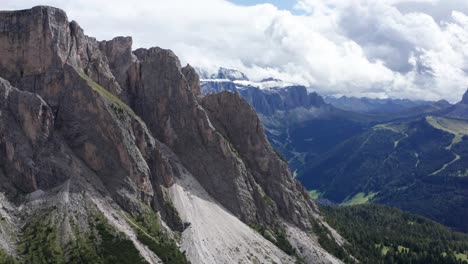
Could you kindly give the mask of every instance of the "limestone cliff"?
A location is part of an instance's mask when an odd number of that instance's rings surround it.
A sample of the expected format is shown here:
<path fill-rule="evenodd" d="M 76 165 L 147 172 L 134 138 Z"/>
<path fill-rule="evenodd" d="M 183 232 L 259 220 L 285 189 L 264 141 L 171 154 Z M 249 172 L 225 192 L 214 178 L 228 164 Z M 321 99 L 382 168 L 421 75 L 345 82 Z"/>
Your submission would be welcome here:
<path fill-rule="evenodd" d="M 319 246 L 310 227 L 313 221 L 322 221 L 317 209 L 304 190 L 291 176 L 285 162 L 280 159 L 266 140 L 261 123 L 252 107 L 237 94 L 224 93 L 201 98 L 199 78 L 192 66 L 182 67 L 173 51 L 157 48 L 132 50 L 132 38 L 118 37 L 109 41 L 99 41 L 86 35 L 76 22 L 69 22 L 65 13 L 57 8 L 39 6 L 28 10 L 0 12 L 0 134 L 0 186 L 1 198 L 0 214 L 8 221 L 0 223 L 0 248 L 24 262 L 36 261 L 38 256 L 51 259 L 63 257 L 66 262 L 87 258 L 106 262 L 110 252 L 120 247 L 134 248 L 119 261 L 163 263 L 292 263 L 298 257 L 317 264 L 339 262 Z M 267 240 L 248 225 L 287 233 L 289 242 L 296 249 L 293 253 L 280 249 L 274 239 Z M 42 237 L 45 231 L 56 235 Z M 90 244 L 100 245 L 83 251 Z"/>

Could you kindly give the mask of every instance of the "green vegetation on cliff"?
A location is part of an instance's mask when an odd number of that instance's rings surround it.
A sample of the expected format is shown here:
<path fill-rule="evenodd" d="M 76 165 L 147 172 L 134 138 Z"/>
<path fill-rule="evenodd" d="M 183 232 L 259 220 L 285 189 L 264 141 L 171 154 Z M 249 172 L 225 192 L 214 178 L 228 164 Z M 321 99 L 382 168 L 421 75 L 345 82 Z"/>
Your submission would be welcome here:
<path fill-rule="evenodd" d="M 122 112 L 125 111 L 133 116 L 137 116 L 136 115 L 133 110 L 116 96 L 103 87 L 97 83 L 84 73 L 82 72 L 77 71 L 81 78 L 83 78 L 88 84 L 92 89 L 111 102 L 114 109 L 114 110 Z"/>
<path fill-rule="evenodd" d="M 0 249 L 0 263 L 5 264 L 19 264 L 18 260 L 12 256 L 8 255 L 7 253 Z"/>
<path fill-rule="evenodd" d="M 341 204 L 346 205 L 350 205 L 365 204 L 369 202 L 374 198 L 377 193 L 371 192 L 370 193 L 366 195 L 366 194 L 361 192 L 357 194 L 350 199 L 347 199 Z"/>
<path fill-rule="evenodd" d="M 74 238 L 71 238 L 71 242 L 64 244 L 64 235 L 59 233 L 56 218 L 56 214 L 52 212 L 37 217 L 24 228 L 21 242 L 18 248 L 20 259 L 22 263 L 81 263 L 112 264 L 116 263 L 141 264 L 146 263 L 139 253 L 132 242 L 122 233 L 116 232 L 114 228 L 108 224 L 105 218 L 101 214 L 97 213 L 89 220 L 89 232 L 73 232 Z"/>
<path fill-rule="evenodd" d="M 181 252 L 179 247 L 175 240 L 175 237 L 171 237 L 159 224 L 158 215 L 148 208 L 148 212 L 146 212 L 135 219 L 128 217 L 128 220 L 133 227 L 137 235 L 138 240 L 144 244 L 159 257 L 166 264 L 185 264 L 190 263 L 186 257 L 185 252 Z"/>
<path fill-rule="evenodd" d="M 285 230 L 279 229 L 272 230 L 269 228 L 263 225 L 251 225 L 250 227 L 256 231 L 260 234 L 266 239 L 273 243 L 274 244 L 284 252 L 289 255 L 291 256 L 295 256 L 297 261 L 295 262 L 298 263 L 303 263 L 303 261 L 298 255 L 295 248 L 291 245 L 287 237 Z"/>
<path fill-rule="evenodd" d="M 318 239 L 318 241 L 322 248 L 336 257 L 346 263 L 356 263 L 355 259 L 346 251 L 352 251 L 347 246 L 343 247 L 339 245 L 336 241 L 328 228 L 319 222 L 313 221 L 312 224 L 313 230 Z"/>

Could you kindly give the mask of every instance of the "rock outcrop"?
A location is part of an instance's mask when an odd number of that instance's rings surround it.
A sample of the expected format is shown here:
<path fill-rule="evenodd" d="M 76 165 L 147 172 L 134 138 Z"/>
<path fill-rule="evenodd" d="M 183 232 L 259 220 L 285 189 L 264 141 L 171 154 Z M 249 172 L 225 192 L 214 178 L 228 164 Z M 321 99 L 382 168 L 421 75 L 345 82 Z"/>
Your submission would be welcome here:
<path fill-rule="evenodd" d="M 250 103 L 259 114 L 266 117 L 274 115 L 278 112 L 283 112 L 294 111 L 298 109 L 304 109 L 305 111 L 317 109 L 326 105 L 322 97 L 314 92 L 309 92 L 305 86 L 288 84 L 280 80 L 271 78 L 265 79 L 259 82 L 244 82 L 249 79 L 243 73 L 233 70 L 233 72 L 238 72 L 236 75 L 245 77 L 241 78 L 218 78 L 226 69 L 220 68 L 218 74 L 214 74 L 211 78 L 202 80 L 201 89 L 201 94 L 206 95 L 223 92 L 223 91 L 238 92 Z"/>
<path fill-rule="evenodd" d="M 201 92 L 200 79 L 196 71 L 192 66 L 188 65 L 187 65 L 181 69 L 183 74 L 186 78 L 191 89 L 193 94 L 198 97 L 201 96 Z"/>
<path fill-rule="evenodd" d="M 464 119 L 467 120 L 468 118 L 468 89 L 464 94 L 461 101 L 454 105 L 450 107 L 444 111 L 445 116 L 452 118 L 460 119 Z"/>
<path fill-rule="evenodd" d="M 247 76 L 243 73 L 237 70 L 220 67 L 217 73 L 212 75 L 211 78 L 214 79 L 225 79 L 233 81 L 238 80 L 244 80 L 248 81 L 249 80 Z"/>
<path fill-rule="evenodd" d="M 201 85 L 201 94 L 206 95 L 215 93 L 219 93 L 225 91 L 238 92 L 238 90 L 234 82 L 233 82 L 229 80 L 205 80 Z"/>
<path fill-rule="evenodd" d="M 17 220 L 17 235 L 11 236 L 11 241 L 29 239 L 20 236 L 22 223 L 36 223 L 38 215 L 45 217 L 61 236 L 52 242 L 63 246 L 67 252 L 64 260 L 72 262 L 76 248 L 73 241 L 87 241 L 83 234 L 101 233 L 103 225 L 119 239 L 130 242 L 143 260 L 151 263 L 168 262 L 167 251 L 161 252 L 152 243 L 163 241 L 172 245 L 172 261 L 186 259 L 183 253 L 194 263 L 294 262 L 295 256 L 290 256 L 247 226 L 252 225 L 278 230 L 294 230 L 291 240 L 307 237 L 310 241 L 307 252 L 317 252 L 303 256 L 308 262 L 325 263 L 338 262 L 316 243 L 311 235 L 311 221 L 321 221 L 318 210 L 303 189 L 291 176 L 285 162 L 280 159 L 266 140 L 261 123 L 252 107 L 237 94 L 222 94 L 201 98 L 199 78 L 192 66 L 182 67 L 173 51 L 157 48 L 132 50 L 132 39 L 126 36 L 100 42 L 86 35 L 76 22 L 69 22 L 65 13 L 57 8 L 39 6 L 28 10 L 0 12 L 0 78 L 0 103 L 0 180 L 0 192 L 13 203 L 21 205 L 4 217 Z M 30 260 L 29 252 L 18 254 L 20 259 Z M 153 234 L 155 223 L 161 230 Z M 15 252 L 13 242 L 7 252 Z M 47 250 L 47 243 L 38 248 Z M 296 241 L 291 245 L 306 245 Z M 298 255 L 306 251 L 297 249 Z M 205 222 L 209 220 L 209 231 Z"/>
<path fill-rule="evenodd" d="M 45 173 L 35 164 L 42 162 L 35 159 L 35 156 L 45 148 L 54 127 L 54 121 L 52 112 L 44 100 L 35 94 L 24 92 L 12 87 L 7 81 L 0 79 L 0 116 L 0 148 L 2 152 L 0 159 L 0 163 L 4 169 L 9 174 L 7 178 L 8 182 L 4 183 L 4 187 L 8 187 L 13 192 L 8 192 L 9 195 L 16 195 L 15 189 L 22 192 L 34 192 L 39 188 L 50 187 L 50 180 L 64 180 L 54 176 L 55 179 L 48 179 L 37 172 Z"/>
<path fill-rule="evenodd" d="M 244 98 L 252 104 L 259 114 L 270 116 L 279 111 L 292 111 L 299 108 L 302 108 L 306 110 L 319 108 L 325 105 L 322 97 L 315 92 L 309 93 L 305 86 L 289 86 L 289 87 L 273 89 L 267 91 L 257 88 L 250 88 L 242 89 L 240 92 Z"/>
<path fill-rule="evenodd" d="M 234 148 L 238 153 L 240 158 L 245 161 L 247 172 L 251 174 L 256 183 L 261 186 L 263 191 L 261 199 L 268 201 L 273 201 L 274 208 L 270 208 L 263 206 L 261 212 L 266 214 L 265 218 L 273 218 L 275 214 L 280 216 L 299 226 L 306 228 L 310 225 L 310 221 L 318 212 L 311 200 L 308 198 L 308 194 L 302 186 L 292 178 L 288 169 L 286 161 L 282 160 L 267 141 L 262 124 L 255 111 L 251 105 L 237 93 L 224 92 L 222 93 L 209 95 L 203 98 L 202 103 L 208 114 L 215 128 L 226 138 L 232 143 Z M 277 192 L 277 190 L 285 190 L 282 192 Z M 262 204 L 258 200 L 256 203 Z M 271 210 L 272 215 L 268 215 Z"/>

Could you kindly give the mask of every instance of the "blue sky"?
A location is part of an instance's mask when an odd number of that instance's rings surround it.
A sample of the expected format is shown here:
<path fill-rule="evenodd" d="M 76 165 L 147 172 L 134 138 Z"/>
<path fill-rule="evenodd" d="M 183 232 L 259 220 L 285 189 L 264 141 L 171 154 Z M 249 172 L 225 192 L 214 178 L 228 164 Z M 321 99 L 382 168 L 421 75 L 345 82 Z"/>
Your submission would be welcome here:
<path fill-rule="evenodd" d="M 297 1 L 293 0 L 230 0 L 230 2 L 237 4 L 246 6 L 258 4 L 269 3 L 274 5 L 281 9 L 292 10 Z"/>

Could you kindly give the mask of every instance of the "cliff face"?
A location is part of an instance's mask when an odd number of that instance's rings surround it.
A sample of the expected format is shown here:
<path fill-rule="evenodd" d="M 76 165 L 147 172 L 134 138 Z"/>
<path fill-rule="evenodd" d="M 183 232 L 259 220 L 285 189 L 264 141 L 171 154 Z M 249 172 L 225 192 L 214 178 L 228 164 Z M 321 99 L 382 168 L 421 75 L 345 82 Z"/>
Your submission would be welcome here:
<path fill-rule="evenodd" d="M 256 88 L 246 88 L 241 90 L 240 92 L 244 98 L 250 102 L 259 113 L 265 116 L 271 116 L 280 111 L 292 111 L 302 108 L 306 110 L 319 108 L 325 105 L 323 98 L 316 93 L 308 93 L 306 87 L 302 86 L 291 86 L 287 87 L 274 89 L 270 91 L 266 91 Z"/>
<path fill-rule="evenodd" d="M 52 179 L 43 179 L 41 175 L 37 175 L 38 169 L 35 165 L 34 158 L 35 154 L 41 150 L 49 140 L 54 125 L 54 121 L 52 111 L 42 99 L 34 94 L 20 91 L 10 86 L 7 81 L 0 79 L 0 95 L 2 99 L 0 102 L 1 116 L 0 129 L 2 137 L 0 143 L 2 150 L 1 163 L 9 173 L 8 181 L 4 185 L 10 189 L 9 191 L 14 195 L 17 187 L 18 191 L 31 192 L 36 190 L 40 187 L 46 187 L 51 184 L 49 180 L 55 180 L 60 181 L 60 178 Z M 39 163 L 43 161 L 35 161 Z"/>
<path fill-rule="evenodd" d="M 269 87 L 271 82 L 275 83 L 279 85 L 285 85 L 279 80 L 270 78 L 257 83 L 236 82 L 236 79 L 206 79 L 202 80 L 201 93 L 205 95 L 219 93 L 224 91 L 239 92 L 254 108 L 258 113 L 266 117 L 274 116 L 277 112 L 293 111 L 300 109 L 307 111 L 323 107 L 326 105 L 322 97 L 315 92 L 309 93 L 306 87 L 298 85 L 276 86 Z M 266 85 L 266 88 L 259 88 Z"/>
<path fill-rule="evenodd" d="M 328 263 L 337 261 L 319 247 L 311 234 L 311 221 L 321 221 L 317 210 L 302 187 L 291 178 L 286 164 L 278 157 L 265 138 L 262 126 L 254 110 L 237 94 L 221 94 L 201 98 L 199 79 L 192 66 L 182 67 L 173 52 L 158 48 L 132 50 L 132 40 L 128 37 L 118 37 L 112 40 L 99 42 L 85 35 L 77 23 L 68 21 L 65 13 L 58 9 L 40 6 L 27 10 L 0 13 L 0 78 L 0 109 L 0 169 L 2 206 L 6 208 L 10 203 L 21 204 L 6 212 L 0 211 L 13 231 L 0 245 L 7 252 L 28 260 L 29 253 L 17 253 L 15 242 L 30 243 L 20 235 L 22 223 L 35 222 L 38 215 L 54 215 L 49 222 L 64 239 L 51 242 L 67 245 L 67 252 L 75 252 L 72 244 L 80 235 L 99 231 L 95 219 L 105 223 L 124 240 L 128 239 L 143 260 L 151 263 L 168 262 L 164 252 L 145 245 L 141 237 L 163 235 L 174 244 L 175 255 L 183 259 L 182 249 L 193 263 L 234 263 L 251 261 L 288 263 L 295 260 L 246 225 L 259 225 L 274 230 L 286 230 L 299 255 L 298 236 L 310 242 L 306 251 L 314 254 L 303 254 L 307 261 Z M 162 232 L 151 233 L 153 223 L 159 224 Z M 64 257 L 70 261 L 74 258 L 72 253 Z"/>
<path fill-rule="evenodd" d="M 267 214 L 271 211 L 266 208 L 260 211 L 264 213 L 266 218 L 271 218 L 278 215 L 301 227 L 308 227 L 307 219 L 312 219 L 318 212 L 313 202 L 309 199 L 305 189 L 293 179 L 287 167 L 287 163 L 279 157 L 268 142 L 265 135 L 261 122 L 252 106 L 237 93 L 224 92 L 222 93 L 209 95 L 203 98 L 202 103 L 203 107 L 207 110 L 209 116 L 215 128 L 226 138 L 231 142 L 237 151 L 240 158 L 245 161 L 245 165 L 249 174 L 251 174 L 256 183 L 261 186 L 264 193 L 261 193 L 264 199 L 271 199 L 275 202 L 271 216 Z M 280 193 L 276 190 L 285 190 Z"/>

